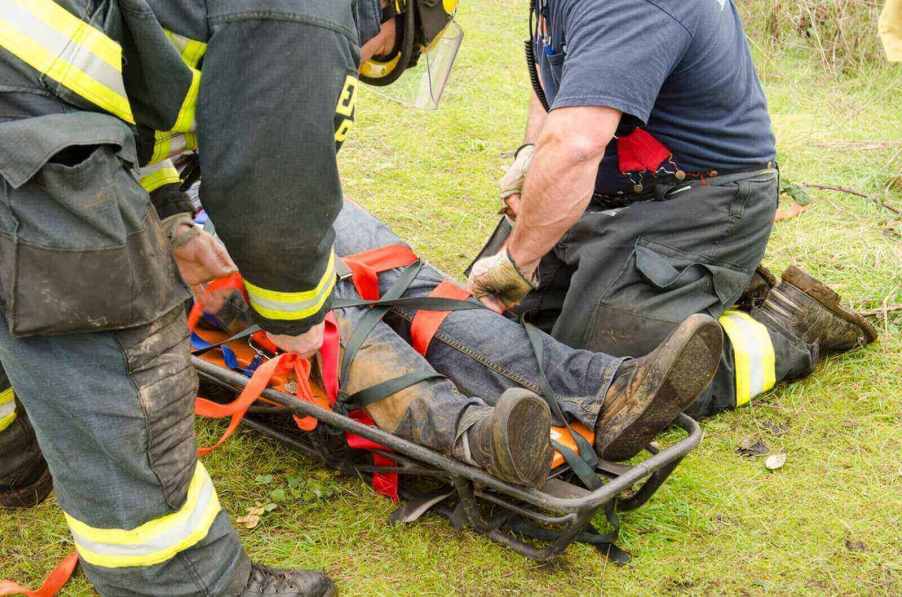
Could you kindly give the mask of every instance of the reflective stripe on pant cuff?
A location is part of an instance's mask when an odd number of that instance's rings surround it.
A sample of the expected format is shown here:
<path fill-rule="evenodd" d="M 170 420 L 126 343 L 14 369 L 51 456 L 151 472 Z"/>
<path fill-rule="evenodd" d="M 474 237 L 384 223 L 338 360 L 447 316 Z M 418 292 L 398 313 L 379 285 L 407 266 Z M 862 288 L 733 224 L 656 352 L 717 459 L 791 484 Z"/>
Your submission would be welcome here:
<path fill-rule="evenodd" d="M 177 554 L 193 546 L 205 538 L 221 508 L 215 489 L 209 476 L 202 464 L 198 462 L 184 504 L 178 511 L 147 522 L 132 530 L 94 528 L 66 514 L 66 518 L 73 536 L 78 553 L 83 560 L 95 566 L 113 568 L 156 565 L 169 560 Z"/>
<path fill-rule="evenodd" d="M 769 333 L 766 327 L 746 313 L 735 310 L 728 310 L 720 317 L 719 321 L 732 344 L 735 361 L 736 383 L 736 407 L 742 406 L 748 403 L 754 397 L 772 388 L 776 384 L 775 361 L 775 353 Z"/>
<path fill-rule="evenodd" d="M 15 421 L 16 417 L 15 395 L 12 388 L 8 388 L 0 393 L 0 432 L 4 431 L 7 428 Z"/>

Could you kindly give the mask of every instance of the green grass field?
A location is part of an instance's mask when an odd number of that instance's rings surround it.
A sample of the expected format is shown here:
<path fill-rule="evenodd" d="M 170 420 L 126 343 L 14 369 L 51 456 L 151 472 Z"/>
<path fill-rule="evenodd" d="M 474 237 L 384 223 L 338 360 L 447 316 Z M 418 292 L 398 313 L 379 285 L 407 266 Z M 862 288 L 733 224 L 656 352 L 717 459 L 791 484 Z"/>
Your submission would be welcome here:
<path fill-rule="evenodd" d="M 655 594 L 902 594 L 902 312 L 873 319 L 882 334 L 878 344 L 822 363 L 814 375 L 802 382 L 780 386 L 745 408 L 704 421 L 705 438 L 645 509 L 624 516 L 621 545 L 634 556 L 627 567 L 608 566 L 591 547 L 574 546 L 556 564 L 541 566 L 470 532 L 454 531 L 444 520 L 431 517 L 412 527 L 391 527 L 386 520 L 393 507 L 358 479 L 342 478 L 247 430 L 207 459 L 224 506 L 237 518 L 257 502 L 278 504 L 254 530 L 240 529 L 252 557 L 274 565 L 323 568 L 336 578 L 344 595 Z M 497 206 L 495 183 L 521 140 L 528 84 L 521 48 L 526 32 L 524 2 L 515 0 L 467 0 L 459 17 L 467 35 L 442 108 L 438 112 L 407 111 L 366 88 L 359 99 L 359 121 L 340 155 L 346 194 L 368 207 L 435 264 L 458 276 L 494 225 Z M 802 54 L 767 54 L 756 48 L 756 58 L 773 114 L 784 177 L 793 182 L 848 187 L 902 210 L 902 66 L 880 66 L 841 81 L 826 76 L 817 62 Z M 802 216 L 777 224 L 765 263 L 777 271 L 793 262 L 833 285 L 853 307 L 868 309 L 902 302 L 902 221 L 896 213 L 858 196 L 828 191 L 811 191 L 811 206 Z M 36 584 L 71 546 L 61 512 L 52 500 L 34 510 L 0 514 L 0 576 Z M 762 457 L 741 457 L 736 448 L 750 438 L 789 455 L 782 470 L 766 471 Z M 92 594 L 81 574 L 63 592 L 68 595 Z M 201 421 L 197 430 L 208 443 L 224 426 Z"/>

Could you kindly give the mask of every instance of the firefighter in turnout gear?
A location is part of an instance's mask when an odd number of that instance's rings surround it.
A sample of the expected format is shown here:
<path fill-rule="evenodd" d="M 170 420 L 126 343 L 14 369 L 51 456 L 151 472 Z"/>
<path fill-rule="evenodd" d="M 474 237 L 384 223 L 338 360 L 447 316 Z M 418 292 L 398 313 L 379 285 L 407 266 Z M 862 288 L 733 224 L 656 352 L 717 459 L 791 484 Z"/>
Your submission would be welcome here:
<path fill-rule="evenodd" d="M 687 412 L 699 416 L 743 405 L 781 381 L 810 374 L 820 357 L 873 342 L 877 333 L 862 317 L 842 307 L 837 294 L 796 267 L 784 272 L 779 283 L 761 265 L 777 206 L 779 183 L 772 124 L 733 0 L 660 4 L 620 0 L 532 0 L 528 57 L 534 87 L 525 141 L 500 187 L 506 216 L 469 275 L 470 290 L 496 309 L 514 308 L 567 345 L 623 356 L 644 355 L 692 314 L 703 313 L 718 319 L 726 336 L 718 375 Z"/>
<path fill-rule="evenodd" d="M 6 389 L 0 399 L 0 442 L 14 441 L 22 462 L 9 461 L 4 443 L 0 490 L 4 506 L 38 502 L 51 486 L 34 441 L 39 442 L 86 575 L 102 595 L 329 595 L 335 585 L 321 572 L 275 571 L 250 562 L 217 498 L 211 479 L 197 458 L 192 419 L 198 378 L 190 364 L 184 305 L 189 286 L 240 270 L 255 318 L 280 348 L 308 355 L 318 349 L 336 278 L 332 223 L 342 204 L 335 154 L 355 120 L 358 68 L 374 54 L 388 55 L 399 42 L 398 75 L 432 44 L 453 17 L 453 3 L 397 2 L 385 17 L 379 0 L 170 2 L 159 0 L 8 0 L 0 7 L 0 358 L 17 392 Z M 205 181 L 203 199 L 229 252 L 191 223 L 191 209 L 170 159 L 197 148 Z"/>

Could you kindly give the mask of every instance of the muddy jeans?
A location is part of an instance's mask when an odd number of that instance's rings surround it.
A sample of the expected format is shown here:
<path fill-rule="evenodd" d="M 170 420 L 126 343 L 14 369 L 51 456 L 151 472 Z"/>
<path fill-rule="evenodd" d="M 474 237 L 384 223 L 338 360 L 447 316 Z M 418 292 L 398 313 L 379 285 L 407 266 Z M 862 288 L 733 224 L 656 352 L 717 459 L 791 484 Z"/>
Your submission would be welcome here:
<path fill-rule="evenodd" d="M 367 409 L 380 427 L 439 451 L 448 452 L 459 434 L 488 410 L 505 389 L 522 386 L 540 393 L 537 361 L 523 327 L 518 323 L 486 309 L 451 312 L 437 332 L 424 359 L 410 346 L 409 323 L 415 313 L 395 309 L 376 327 L 353 363 L 344 387 L 348 394 L 412 371 L 434 370 L 448 379 L 426 380 Z M 592 428 L 596 422 L 603 398 L 622 359 L 604 354 L 571 348 L 544 334 L 544 366 L 550 386 L 560 398 L 563 411 Z M 384 224 L 355 204 L 346 201 L 335 223 L 337 254 L 342 257 L 402 241 Z M 435 268 L 425 265 L 402 296 L 410 297 L 427 295 L 447 277 Z M 348 338 L 350 332 L 367 310 L 359 308 L 338 310 L 343 338 Z M 380 273 L 380 289 L 383 294 L 398 280 L 401 269 Z M 338 283 L 336 294 L 343 298 L 358 298 L 350 279 Z"/>

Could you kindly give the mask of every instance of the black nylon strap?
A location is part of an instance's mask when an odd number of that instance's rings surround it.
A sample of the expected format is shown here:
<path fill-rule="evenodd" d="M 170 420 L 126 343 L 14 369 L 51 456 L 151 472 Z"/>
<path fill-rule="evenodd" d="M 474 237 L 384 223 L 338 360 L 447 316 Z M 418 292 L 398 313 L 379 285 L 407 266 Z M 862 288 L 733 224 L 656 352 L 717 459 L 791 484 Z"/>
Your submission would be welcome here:
<path fill-rule="evenodd" d="M 369 335 L 375 327 L 384 317 L 390 309 L 384 302 L 399 298 L 417 276 L 422 267 L 422 262 L 418 261 L 402 270 L 397 281 L 386 293 L 383 301 L 362 301 L 373 307 L 369 312 L 365 314 L 351 335 L 342 358 L 339 380 L 347 380 L 350 366 L 357 353 Z"/>
<path fill-rule="evenodd" d="M 444 378 L 441 374 L 434 371 L 424 371 L 412 372 L 380 383 L 357 392 L 347 397 L 344 401 L 348 408 L 363 408 L 384 399 L 418 383 L 431 379 Z"/>
<path fill-rule="evenodd" d="M 566 426 L 579 450 L 579 457 L 593 472 L 598 464 L 598 458 L 594 449 L 584 437 L 573 429 L 561 408 L 556 396 L 547 379 L 544 368 L 544 346 L 539 330 L 530 324 L 523 321 L 524 326 L 535 356 L 537 360 L 537 364 L 540 382 L 542 386 L 543 397 L 549 405 L 554 415 Z M 597 478 L 596 474 L 592 473 L 592 477 Z M 586 484 L 586 479 L 579 478 Z"/>
<path fill-rule="evenodd" d="M 353 307 L 394 307 L 407 308 L 415 310 L 442 311 L 459 311 L 481 309 L 487 308 L 480 303 L 468 300 L 424 296 L 420 297 L 389 298 L 386 292 L 386 297 L 375 301 L 360 299 L 333 299 L 332 309 L 337 309 Z"/>

